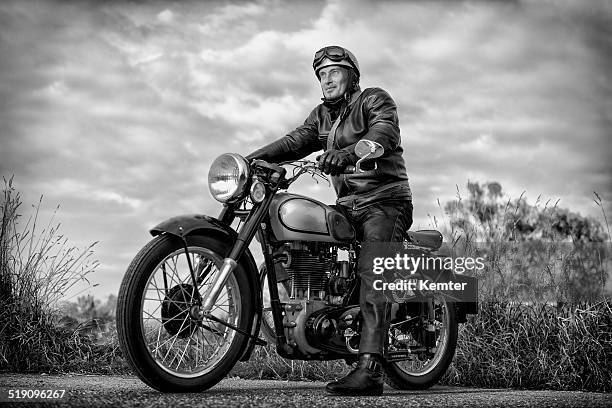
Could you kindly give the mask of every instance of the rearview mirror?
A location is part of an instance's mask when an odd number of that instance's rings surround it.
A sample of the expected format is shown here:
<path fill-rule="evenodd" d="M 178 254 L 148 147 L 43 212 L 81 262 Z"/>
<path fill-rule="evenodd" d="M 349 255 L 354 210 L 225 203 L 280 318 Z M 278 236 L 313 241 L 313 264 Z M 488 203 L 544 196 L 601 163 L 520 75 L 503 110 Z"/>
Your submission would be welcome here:
<path fill-rule="evenodd" d="M 355 149 L 355 153 L 359 158 L 356 164 L 356 172 L 359 173 L 365 172 L 361 168 L 361 163 L 365 160 L 374 159 L 382 156 L 384 152 L 384 147 L 380 143 L 365 139 L 363 139 L 356 143 Z M 375 163 L 374 169 L 377 169 L 377 164 Z"/>
<path fill-rule="evenodd" d="M 380 157 L 384 152 L 384 148 L 380 143 L 369 140 L 363 139 L 356 143 L 355 150 L 355 154 L 361 159 L 367 158 L 371 159 Z"/>

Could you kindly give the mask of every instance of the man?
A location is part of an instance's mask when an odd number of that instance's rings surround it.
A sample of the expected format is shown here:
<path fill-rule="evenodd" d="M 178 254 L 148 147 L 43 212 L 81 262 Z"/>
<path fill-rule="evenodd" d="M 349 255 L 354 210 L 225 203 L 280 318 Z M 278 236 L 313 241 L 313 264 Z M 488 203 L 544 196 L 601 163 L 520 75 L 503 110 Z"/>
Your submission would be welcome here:
<path fill-rule="evenodd" d="M 358 239 L 363 243 L 402 241 L 403 233 L 412 225 L 412 211 L 411 194 L 402 153 L 396 106 L 390 95 L 380 88 L 369 88 L 362 91 L 359 86 L 360 72 L 357 60 L 351 52 L 339 46 L 327 46 L 316 52 L 313 63 L 313 68 L 320 83 L 323 94 L 323 102 L 310 113 L 304 124 L 280 139 L 248 155 L 246 159 L 261 159 L 271 162 L 277 162 L 300 159 L 318 150 L 325 150 L 318 159 L 320 168 L 324 173 L 332 175 L 332 182 L 338 197 L 337 206 L 348 218 L 356 229 Z M 327 391 L 334 394 L 363 395 L 381 395 L 383 388 L 382 368 L 390 317 L 390 305 L 382 292 L 371 289 L 374 278 L 371 262 L 365 262 L 365 251 L 361 251 L 358 261 L 358 270 L 361 280 L 360 303 L 363 320 L 357 368 L 345 377 L 327 385 Z M 360 139 L 367 139 L 380 143 L 384 149 L 384 155 L 376 160 L 377 167 L 358 174 L 342 174 L 347 166 L 356 164 L 357 158 L 353 149 Z"/>

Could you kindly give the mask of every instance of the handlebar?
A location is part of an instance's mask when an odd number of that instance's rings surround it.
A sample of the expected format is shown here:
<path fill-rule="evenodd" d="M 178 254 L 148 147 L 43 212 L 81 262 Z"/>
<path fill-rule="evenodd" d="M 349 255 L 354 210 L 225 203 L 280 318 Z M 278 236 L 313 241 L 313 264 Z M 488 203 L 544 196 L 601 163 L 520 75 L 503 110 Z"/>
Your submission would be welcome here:
<path fill-rule="evenodd" d="M 281 170 L 284 177 L 286 169 L 281 166 L 286 165 L 290 165 L 294 166 L 293 175 L 289 176 L 280 183 L 281 189 L 286 189 L 302 175 L 306 173 L 310 174 L 314 177 L 317 176 L 329 182 L 327 175 L 322 172 L 319 167 L 319 163 L 315 161 L 304 160 L 283 162 L 277 164 L 269 163 L 263 160 L 253 160 L 252 165 L 256 165 L 256 166 L 277 172 Z M 341 174 L 353 174 L 357 172 L 356 165 L 348 165 Z"/>

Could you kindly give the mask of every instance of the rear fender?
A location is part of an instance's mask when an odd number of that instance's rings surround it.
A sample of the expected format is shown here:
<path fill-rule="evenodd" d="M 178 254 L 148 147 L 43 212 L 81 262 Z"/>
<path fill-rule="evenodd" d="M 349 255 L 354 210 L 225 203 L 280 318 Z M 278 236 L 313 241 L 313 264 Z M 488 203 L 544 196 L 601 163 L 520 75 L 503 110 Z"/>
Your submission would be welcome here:
<path fill-rule="evenodd" d="M 236 241 L 237 233 L 228 225 L 215 218 L 206 215 L 192 214 L 190 215 L 183 215 L 174 217 L 162 222 L 150 230 L 151 235 L 156 236 L 163 234 L 170 234 L 180 238 L 190 235 L 212 235 L 226 242 L 230 246 Z M 239 261 L 240 265 L 247 272 L 250 290 L 253 298 L 256 302 L 254 310 L 255 312 L 253 321 L 249 323 L 249 329 L 251 334 L 255 338 L 250 338 L 245 349 L 241 351 L 241 356 L 240 361 L 247 361 L 255 345 L 255 340 L 258 336 L 261 322 L 262 304 L 262 295 L 259 284 L 258 268 L 248 247 Z"/>
<path fill-rule="evenodd" d="M 457 323 L 466 323 L 468 314 L 478 314 L 478 280 L 476 277 L 455 273 L 449 270 L 444 270 L 431 275 L 426 272 L 422 273 L 423 277 L 433 282 L 446 282 L 451 281 L 457 283 L 466 283 L 466 291 L 448 291 L 442 290 L 438 292 L 443 294 L 447 300 L 455 304 L 457 315 Z"/>

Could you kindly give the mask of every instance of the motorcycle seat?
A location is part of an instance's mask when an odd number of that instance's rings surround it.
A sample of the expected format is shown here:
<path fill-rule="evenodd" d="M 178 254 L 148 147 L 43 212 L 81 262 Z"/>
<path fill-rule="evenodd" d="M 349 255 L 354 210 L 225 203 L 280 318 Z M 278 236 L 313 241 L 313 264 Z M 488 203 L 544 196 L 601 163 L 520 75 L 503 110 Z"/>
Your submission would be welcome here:
<path fill-rule="evenodd" d="M 421 230 L 417 231 L 406 231 L 406 236 L 408 241 L 416 245 L 428 247 L 434 249 L 438 249 L 442 245 L 443 237 L 439 231 L 435 230 Z"/>

